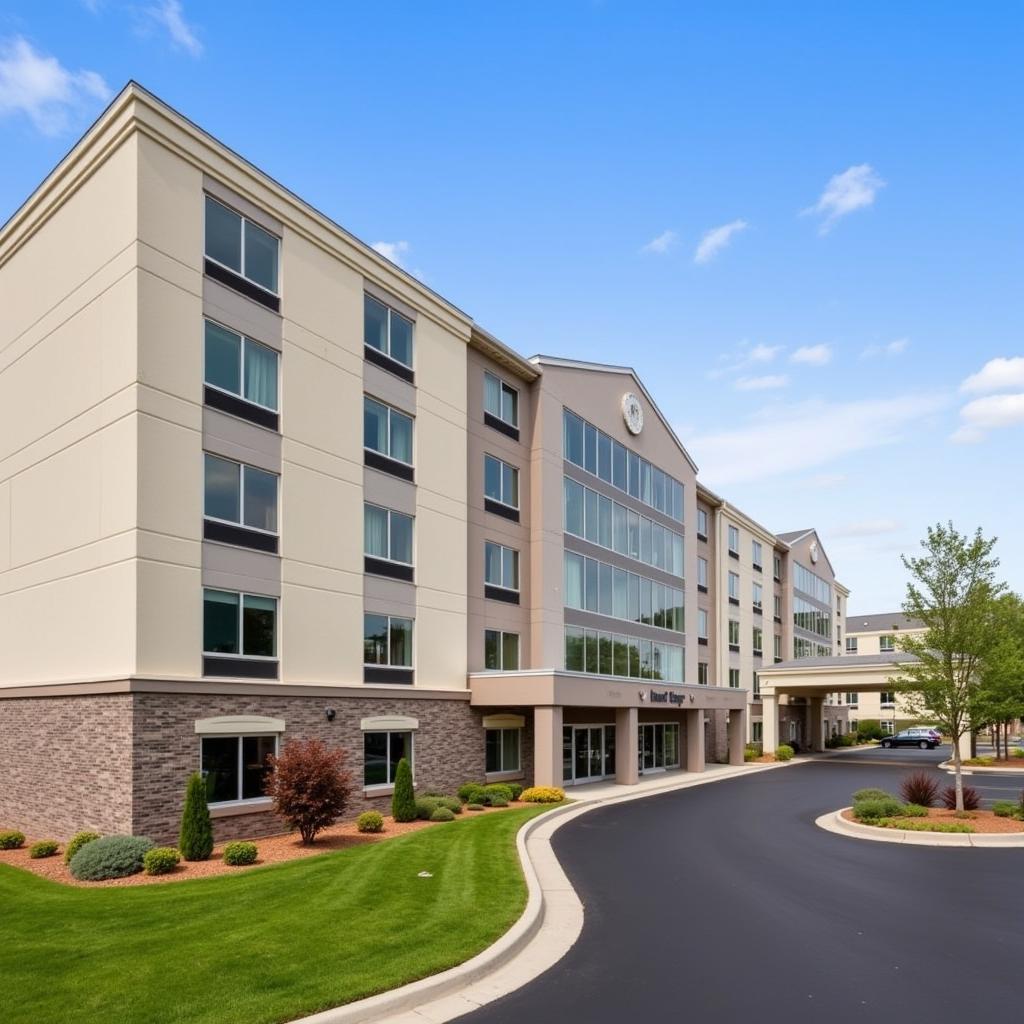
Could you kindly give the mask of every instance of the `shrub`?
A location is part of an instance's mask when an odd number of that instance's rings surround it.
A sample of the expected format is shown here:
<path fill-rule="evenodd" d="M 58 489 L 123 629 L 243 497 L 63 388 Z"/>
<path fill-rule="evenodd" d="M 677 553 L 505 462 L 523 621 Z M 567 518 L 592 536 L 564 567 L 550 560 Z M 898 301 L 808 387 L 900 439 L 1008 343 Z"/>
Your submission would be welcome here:
<path fill-rule="evenodd" d="M 1019 805 L 1012 801 L 997 801 L 992 804 L 992 810 L 995 816 L 1007 818 L 1016 816 Z"/>
<path fill-rule="evenodd" d="M 29 857 L 33 859 L 41 859 L 53 856 L 58 852 L 59 844 L 53 840 L 40 840 L 30 846 L 29 851 Z"/>
<path fill-rule="evenodd" d="M 762 756 L 763 748 L 762 743 L 747 743 L 744 750 L 744 761 L 753 761 Z"/>
<path fill-rule="evenodd" d="M 786 744 L 782 744 L 777 747 L 775 755 L 776 756 L 776 760 L 785 762 L 790 760 L 794 755 L 794 748 L 790 745 Z"/>
<path fill-rule="evenodd" d="M 179 863 L 181 859 L 181 855 L 177 849 L 168 847 L 157 847 L 146 852 L 143 858 L 143 865 L 146 875 L 161 875 L 170 874 Z"/>
<path fill-rule="evenodd" d="M 909 802 L 903 805 L 901 813 L 902 817 L 915 818 L 922 818 L 928 816 L 928 807 L 913 802 Z"/>
<path fill-rule="evenodd" d="M 505 808 L 509 806 L 509 801 L 502 796 L 495 794 L 490 797 L 490 806 L 496 808 Z"/>
<path fill-rule="evenodd" d="M 25 841 L 25 835 L 18 831 L 0 831 L 0 850 L 8 850 L 17 849 L 23 846 Z"/>
<path fill-rule="evenodd" d="M 431 815 L 429 820 L 433 822 L 447 822 L 454 821 L 456 816 L 448 807 L 437 807 Z"/>
<path fill-rule="evenodd" d="M 484 791 L 489 801 L 493 803 L 493 798 L 498 797 L 505 800 L 506 804 L 512 800 L 513 796 L 511 787 L 503 783 L 493 783 L 485 786 Z"/>
<path fill-rule="evenodd" d="M 980 795 L 977 790 L 970 786 L 964 784 L 963 789 L 963 798 L 964 810 L 974 810 L 979 808 L 980 804 Z M 941 792 L 941 799 L 944 807 L 948 809 L 956 809 L 956 794 L 955 785 L 949 785 Z"/>
<path fill-rule="evenodd" d="M 923 832 L 962 833 L 973 833 L 975 830 L 973 826 L 960 822 L 938 821 L 933 820 L 925 821 L 914 821 L 894 820 L 890 818 L 882 818 L 875 823 L 885 828 L 896 828 L 910 831 Z"/>
<path fill-rule="evenodd" d="M 200 773 L 196 772 L 190 776 L 187 786 L 179 834 L 179 850 L 186 861 L 206 861 L 213 851 L 213 830 L 207 802 L 207 790 L 205 781 Z"/>
<path fill-rule="evenodd" d="M 416 803 L 411 766 L 404 756 L 399 762 L 396 772 L 392 800 L 392 816 L 396 822 L 407 822 L 415 820 L 417 813 Z"/>
<path fill-rule="evenodd" d="M 243 866 L 255 863 L 258 853 L 257 844 L 247 841 L 237 841 L 226 844 L 223 854 L 223 861 L 226 865 L 235 866 Z"/>
<path fill-rule="evenodd" d="M 857 802 L 865 800 L 892 799 L 896 799 L 894 796 L 886 791 L 876 788 L 865 788 L 857 790 L 853 794 L 853 802 Z"/>
<path fill-rule="evenodd" d="M 857 733 L 862 741 L 881 740 L 884 734 L 878 720 L 862 720 L 858 725 Z"/>
<path fill-rule="evenodd" d="M 384 831 L 384 820 L 382 815 L 376 811 L 367 811 L 360 814 L 356 821 L 357 830 L 361 833 L 380 833 Z"/>
<path fill-rule="evenodd" d="M 351 775 L 345 768 L 347 753 L 342 748 L 330 749 L 319 739 L 289 741 L 279 756 L 268 756 L 267 761 L 271 772 L 267 778 L 266 793 L 273 799 L 275 812 L 287 821 L 290 827 L 299 832 L 303 845 L 312 844 L 320 831 L 336 822 L 343 814 L 348 804 L 351 786 Z"/>
<path fill-rule="evenodd" d="M 522 792 L 520 798 L 522 801 L 530 803 L 558 803 L 565 799 L 565 794 L 563 789 L 557 787 L 535 786 L 527 789 Z"/>
<path fill-rule="evenodd" d="M 441 805 L 436 797 L 426 796 L 422 796 L 415 799 L 416 812 L 415 817 L 420 820 L 430 820 L 434 811 L 438 809 Z"/>
<path fill-rule="evenodd" d="M 155 846 L 151 839 L 141 837 L 112 835 L 100 838 L 82 847 L 72 859 L 69 866 L 71 874 L 78 880 L 91 881 L 119 878 L 139 873 L 143 869 L 145 854 Z"/>
<path fill-rule="evenodd" d="M 878 819 L 896 817 L 900 815 L 903 808 L 899 801 L 894 798 L 890 797 L 885 799 L 872 799 L 855 802 L 853 809 L 854 816 L 859 820 L 866 821 L 877 821 Z"/>
<path fill-rule="evenodd" d="M 924 771 L 915 771 L 904 777 L 900 784 L 900 793 L 906 802 L 923 806 L 925 808 L 934 806 L 938 798 L 940 786 L 939 780 L 929 773 Z"/>
<path fill-rule="evenodd" d="M 524 788 L 521 784 L 513 782 L 508 782 L 503 784 L 511 791 L 512 795 L 511 799 L 514 801 L 518 801 Z"/>
<path fill-rule="evenodd" d="M 82 831 L 75 834 L 65 847 L 64 858 L 65 864 L 68 864 L 80 848 L 102 837 L 99 833 L 90 831 Z"/>
<path fill-rule="evenodd" d="M 466 805 L 466 810 L 473 812 L 474 811 L 483 811 L 485 808 L 483 804 L 477 803 L 470 803 Z"/>
<path fill-rule="evenodd" d="M 459 799 L 465 803 L 484 803 L 485 791 L 483 784 L 472 782 L 468 782 L 458 788 L 457 793 Z"/>
<path fill-rule="evenodd" d="M 1018 748 L 1013 751 L 1013 758 L 1024 758 L 1024 749 Z"/>

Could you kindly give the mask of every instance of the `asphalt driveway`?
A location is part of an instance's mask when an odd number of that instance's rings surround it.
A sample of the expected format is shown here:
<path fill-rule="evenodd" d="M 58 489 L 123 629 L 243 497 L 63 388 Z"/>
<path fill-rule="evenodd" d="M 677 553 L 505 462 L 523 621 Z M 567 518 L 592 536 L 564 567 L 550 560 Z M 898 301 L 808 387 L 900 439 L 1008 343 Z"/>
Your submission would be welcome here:
<path fill-rule="evenodd" d="M 684 1020 L 733 1024 L 749 1021 L 863 1021 L 892 1016 L 938 1024 L 1005 1016 L 1019 1001 L 1019 970 L 1024 958 L 1024 899 L 1019 893 L 1024 851 L 924 848 L 856 841 L 819 830 L 812 822 L 822 812 L 848 803 L 852 790 L 869 785 L 895 789 L 908 767 L 885 754 L 923 766 L 943 759 L 939 752 L 884 751 L 826 759 L 592 811 L 560 830 L 554 840 L 555 851 L 586 906 L 585 927 L 579 942 L 559 964 L 528 986 L 460 1020 L 480 1024 L 547 1024 Z M 1003 797 L 1019 794 L 1024 776 L 990 783 Z"/>

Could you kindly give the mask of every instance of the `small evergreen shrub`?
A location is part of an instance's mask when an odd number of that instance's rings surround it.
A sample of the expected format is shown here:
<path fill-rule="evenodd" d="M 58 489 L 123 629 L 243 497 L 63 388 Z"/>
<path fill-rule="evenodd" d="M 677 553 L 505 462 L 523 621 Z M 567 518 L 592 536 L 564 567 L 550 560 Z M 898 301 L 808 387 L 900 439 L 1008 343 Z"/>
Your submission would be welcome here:
<path fill-rule="evenodd" d="M 403 757 L 399 762 L 396 772 L 392 800 L 392 816 L 396 822 L 407 822 L 415 820 L 417 815 L 416 800 L 411 767 L 408 760 Z"/>
<path fill-rule="evenodd" d="M 65 864 L 69 864 L 71 860 L 80 848 L 102 837 L 99 833 L 90 831 L 80 831 L 66 844 L 64 855 L 64 860 Z"/>
<path fill-rule="evenodd" d="M 900 793 L 904 801 L 924 807 L 931 807 L 935 805 L 938 798 L 940 786 L 939 780 L 929 773 L 924 771 L 916 771 L 905 776 L 900 784 Z"/>
<path fill-rule="evenodd" d="M 76 879 L 84 881 L 97 881 L 124 877 L 138 873 L 143 870 L 145 854 L 155 846 L 151 839 L 140 837 L 112 835 L 100 838 L 82 847 L 71 860 L 69 867 L 71 873 Z"/>
<path fill-rule="evenodd" d="M 504 799 L 507 805 L 513 798 L 511 787 L 503 783 L 493 783 L 485 786 L 484 790 L 489 802 L 493 803 L 493 798 L 498 797 Z"/>
<path fill-rule="evenodd" d="M 186 789 L 185 801 L 181 821 L 178 847 L 185 861 L 204 861 L 210 858 L 214 844 L 212 823 L 208 808 L 206 784 L 200 772 L 194 772 L 189 778 Z"/>
<path fill-rule="evenodd" d="M 884 799 L 876 799 L 862 800 L 854 803 L 853 808 L 854 815 L 858 820 L 868 822 L 876 822 L 880 819 L 897 817 L 901 814 L 902 806 L 899 801 L 891 797 Z"/>
<path fill-rule="evenodd" d="M 928 810 L 927 806 L 921 805 L 913 802 L 909 802 L 903 805 L 901 813 L 903 817 L 914 818 L 923 818 L 928 816 Z"/>
<path fill-rule="evenodd" d="M 420 796 L 415 799 L 416 814 L 415 817 L 420 820 L 430 820 L 434 811 L 438 809 L 441 805 L 436 797 L 426 796 Z"/>
<path fill-rule="evenodd" d="M 782 744 L 777 747 L 775 755 L 776 756 L 776 760 L 784 762 L 789 761 L 794 755 L 794 750 L 792 746 L 787 744 Z"/>
<path fill-rule="evenodd" d="M 436 808 L 431 815 L 429 820 L 433 822 L 447 822 L 454 821 L 456 816 L 449 808 L 441 806 Z"/>
<path fill-rule="evenodd" d="M 19 831 L 11 830 L 9 831 L 0 831 L 0 850 L 11 850 L 20 848 L 24 845 L 25 839 L 25 835 Z"/>
<path fill-rule="evenodd" d="M 360 814 L 356 821 L 357 830 L 361 833 L 380 833 L 384 831 L 384 820 L 382 815 L 376 811 L 367 811 Z"/>
<path fill-rule="evenodd" d="M 884 818 L 872 823 L 888 828 L 894 828 L 918 832 L 963 833 L 975 833 L 974 827 L 961 822 L 937 821 L 933 820 L 923 821 L 916 821 L 894 820 L 890 818 Z"/>
<path fill-rule="evenodd" d="M 457 793 L 459 799 L 465 803 L 485 803 L 485 790 L 483 784 L 472 782 L 464 784 L 458 788 Z"/>
<path fill-rule="evenodd" d="M 29 851 L 29 857 L 32 859 L 40 859 L 53 856 L 58 852 L 59 844 L 53 840 L 40 840 L 30 846 Z"/>
<path fill-rule="evenodd" d="M 744 749 L 744 760 L 748 762 L 753 761 L 762 755 L 763 748 L 761 744 L 757 743 L 748 743 Z"/>
<path fill-rule="evenodd" d="M 520 798 L 523 801 L 529 803 L 557 803 L 565 800 L 565 794 L 563 789 L 556 787 L 535 786 L 527 789 L 522 792 Z"/>
<path fill-rule="evenodd" d="M 498 795 L 492 795 L 489 801 L 491 807 L 498 808 L 505 808 L 509 806 L 509 801 L 502 796 Z"/>
<path fill-rule="evenodd" d="M 865 800 L 896 799 L 894 796 L 886 791 L 876 788 L 863 788 L 853 792 L 853 799 L 854 803 Z"/>
<path fill-rule="evenodd" d="M 508 782 L 503 784 L 510 790 L 512 795 L 511 798 L 514 801 L 518 801 L 524 788 L 521 784 L 513 782 Z"/>
<path fill-rule="evenodd" d="M 146 875 L 164 875 L 172 873 L 181 860 L 180 852 L 176 849 L 168 847 L 160 847 L 149 850 L 143 857 L 143 865 Z"/>
<path fill-rule="evenodd" d="M 466 810 L 472 812 L 485 810 L 484 805 L 479 803 L 470 803 L 466 805 Z"/>
<path fill-rule="evenodd" d="M 979 808 L 981 798 L 977 790 L 970 786 L 964 784 L 963 789 L 963 798 L 964 810 L 975 810 Z M 955 785 L 949 785 L 942 791 L 941 798 L 944 807 L 951 810 L 956 809 L 956 794 Z"/>
<path fill-rule="evenodd" d="M 1004 818 L 1015 817 L 1019 805 L 1012 801 L 995 801 L 992 806 L 992 810 L 995 816 Z"/>
<path fill-rule="evenodd" d="M 272 798 L 275 812 L 287 821 L 290 827 L 299 832 L 303 844 L 313 844 L 319 832 L 333 824 L 343 815 L 348 804 L 351 787 L 351 775 L 345 768 L 348 753 L 342 748 L 330 749 L 320 740 L 290 740 L 279 755 L 267 757 L 268 772 L 264 791 Z M 411 792 L 411 774 L 409 784 Z"/>
<path fill-rule="evenodd" d="M 237 841 L 226 844 L 223 854 L 223 861 L 226 865 L 235 866 L 243 866 L 255 863 L 258 853 L 257 844 L 247 841 Z"/>

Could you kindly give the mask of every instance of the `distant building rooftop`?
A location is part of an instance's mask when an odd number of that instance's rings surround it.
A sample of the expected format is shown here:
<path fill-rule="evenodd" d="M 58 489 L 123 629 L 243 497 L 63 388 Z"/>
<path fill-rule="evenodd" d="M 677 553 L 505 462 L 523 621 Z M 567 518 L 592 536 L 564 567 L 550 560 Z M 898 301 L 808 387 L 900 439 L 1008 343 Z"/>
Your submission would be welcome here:
<path fill-rule="evenodd" d="M 924 628 L 924 624 L 919 620 L 910 617 L 901 612 L 890 612 L 864 615 L 848 615 L 846 622 L 846 635 L 868 632 L 912 630 Z"/>

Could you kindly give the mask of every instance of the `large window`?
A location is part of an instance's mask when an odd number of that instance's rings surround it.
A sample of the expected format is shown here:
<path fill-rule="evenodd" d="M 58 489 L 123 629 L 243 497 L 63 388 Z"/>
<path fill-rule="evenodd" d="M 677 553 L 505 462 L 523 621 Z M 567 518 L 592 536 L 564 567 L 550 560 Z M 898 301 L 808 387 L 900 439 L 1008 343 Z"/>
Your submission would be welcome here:
<path fill-rule="evenodd" d="M 364 507 L 364 552 L 366 556 L 407 565 L 413 565 L 413 517 L 365 502 Z"/>
<path fill-rule="evenodd" d="M 207 259 L 243 277 L 273 295 L 278 294 L 279 239 L 256 224 L 208 196 L 205 201 L 206 220 L 205 225 L 205 254 Z"/>
<path fill-rule="evenodd" d="M 204 465 L 204 516 L 208 519 L 240 525 L 250 529 L 276 534 L 278 527 L 278 476 L 252 466 L 241 464 L 206 453 Z"/>
<path fill-rule="evenodd" d="M 485 542 L 485 585 L 517 592 L 519 591 L 519 551 L 493 542 Z"/>
<path fill-rule="evenodd" d="M 411 669 L 413 662 L 413 620 L 409 618 L 372 613 L 364 613 L 364 666 L 378 666 L 402 669 Z"/>
<path fill-rule="evenodd" d="M 514 388 L 497 377 L 485 371 L 484 376 L 484 411 L 512 428 L 518 428 L 519 398 L 519 392 Z"/>
<path fill-rule="evenodd" d="M 738 649 L 740 641 L 740 623 L 736 620 L 729 620 L 728 625 L 728 642 L 731 648 Z"/>
<path fill-rule="evenodd" d="M 413 732 L 369 732 L 364 732 L 364 786 L 393 786 L 399 762 L 404 756 L 413 767 Z"/>
<path fill-rule="evenodd" d="M 752 629 L 752 643 L 754 656 L 761 656 L 763 652 L 763 631 L 761 627 L 754 626 Z"/>
<path fill-rule="evenodd" d="M 364 344 L 369 348 L 410 369 L 413 365 L 413 322 L 371 296 L 364 294 Z"/>
<path fill-rule="evenodd" d="M 201 771 L 206 784 L 208 801 L 212 805 L 264 798 L 266 780 L 270 770 L 266 758 L 277 755 L 277 736 L 202 736 L 201 741 Z"/>
<path fill-rule="evenodd" d="M 409 466 L 413 464 L 413 418 L 367 396 L 364 396 L 364 448 Z"/>
<path fill-rule="evenodd" d="M 486 498 L 518 511 L 519 507 L 519 473 L 518 469 L 493 456 L 484 454 L 484 466 L 485 494 Z"/>
<path fill-rule="evenodd" d="M 276 658 L 277 602 L 276 598 L 209 589 L 204 591 L 204 653 L 212 655 L 251 658 Z"/>
<path fill-rule="evenodd" d="M 205 363 L 204 380 L 206 385 L 272 412 L 278 412 L 278 375 L 279 357 L 277 352 L 206 319 L 205 324 Z"/>
<path fill-rule="evenodd" d="M 794 627 L 801 630 L 812 633 L 822 638 L 832 640 L 831 610 L 825 610 L 800 597 L 794 597 Z"/>
<path fill-rule="evenodd" d="M 739 557 L 739 531 L 737 527 L 730 525 L 728 528 L 728 551 L 731 556 Z"/>
<path fill-rule="evenodd" d="M 567 550 L 564 554 L 564 605 L 569 608 L 588 611 L 634 622 L 680 632 L 684 631 L 684 592 L 685 591 Z"/>
<path fill-rule="evenodd" d="M 565 667 L 567 671 L 671 682 L 684 682 L 685 651 L 683 646 L 567 625 L 565 632 Z"/>
<path fill-rule="evenodd" d="M 485 769 L 486 773 L 515 772 L 521 769 L 521 728 L 510 728 L 508 729 L 485 729 Z"/>
<path fill-rule="evenodd" d="M 564 458 L 647 505 L 678 521 L 683 522 L 684 489 L 682 484 L 566 408 L 563 415 L 564 439 Z"/>
<path fill-rule="evenodd" d="M 506 632 L 498 630 L 486 629 L 484 633 L 484 651 L 485 669 L 500 671 L 518 671 L 520 664 L 520 637 L 518 633 Z"/>
<path fill-rule="evenodd" d="M 794 569 L 793 582 L 796 589 L 823 604 L 828 605 L 831 609 L 832 597 L 832 587 L 828 582 L 799 563 L 794 563 Z"/>
<path fill-rule="evenodd" d="M 759 541 L 752 540 L 752 565 L 755 570 L 760 571 L 763 565 L 762 558 L 763 554 L 762 545 Z"/>

